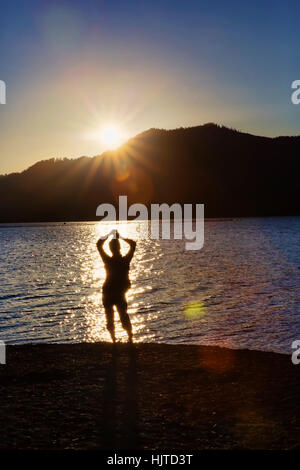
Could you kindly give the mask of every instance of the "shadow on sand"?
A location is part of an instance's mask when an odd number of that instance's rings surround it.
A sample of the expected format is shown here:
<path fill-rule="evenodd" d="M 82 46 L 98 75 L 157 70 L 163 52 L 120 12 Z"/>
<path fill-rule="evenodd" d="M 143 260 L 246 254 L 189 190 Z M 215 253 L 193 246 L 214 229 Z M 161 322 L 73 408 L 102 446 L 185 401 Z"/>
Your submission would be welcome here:
<path fill-rule="evenodd" d="M 130 344 L 126 351 L 119 349 L 117 344 L 113 347 L 110 359 L 107 365 L 103 395 L 103 446 L 107 449 L 130 449 L 137 448 L 139 443 L 138 434 L 138 389 L 137 366 L 137 351 L 134 345 Z"/>

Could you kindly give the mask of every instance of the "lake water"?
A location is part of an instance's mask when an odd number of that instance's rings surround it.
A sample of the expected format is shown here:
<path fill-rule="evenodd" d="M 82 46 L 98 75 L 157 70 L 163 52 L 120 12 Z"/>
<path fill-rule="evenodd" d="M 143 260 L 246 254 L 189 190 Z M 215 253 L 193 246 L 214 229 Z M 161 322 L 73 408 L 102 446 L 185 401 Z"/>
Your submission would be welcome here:
<path fill-rule="evenodd" d="M 251 218 L 205 222 L 205 245 L 200 251 L 185 251 L 185 240 L 163 240 L 137 239 L 137 247 L 131 270 L 132 287 L 128 294 L 129 312 L 133 326 L 135 342 L 193 343 L 282 352 L 291 354 L 291 341 L 300 338 L 300 303 L 299 299 L 300 261 L 299 239 L 300 217 L 277 218 Z M 0 229 L 1 288 L 0 303 L 0 339 L 10 344 L 36 342 L 91 342 L 110 339 L 105 327 L 105 318 L 101 300 L 101 286 L 105 276 L 104 268 L 96 248 L 96 240 L 116 226 L 122 235 L 137 238 L 136 229 L 143 234 L 143 221 L 113 224 L 103 223 L 64 223 L 16 225 L 2 225 Z M 126 336 L 116 315 L 116 333 L 119 341 L 126 341 Z"/>

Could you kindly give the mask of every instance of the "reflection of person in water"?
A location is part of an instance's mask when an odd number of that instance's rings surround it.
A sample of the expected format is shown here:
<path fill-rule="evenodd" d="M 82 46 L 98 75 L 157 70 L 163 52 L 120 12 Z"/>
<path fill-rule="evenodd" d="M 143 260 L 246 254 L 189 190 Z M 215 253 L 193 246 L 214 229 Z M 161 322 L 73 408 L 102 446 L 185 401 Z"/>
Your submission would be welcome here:
<path fill-rule="evenodd" d="M 130 319 L 127 313 L 126 291 L 130 288 L 129 271 L 130 263 L 136 247 L 136 242 L 132 240 L 121 237 L 124 241 L 128 243 L 130 247 L 128 253 L 124 256 L 121 255 L 119 238 L 120 238 L 118 231 L 115 231 L 115 237 L 109 243 L 109 247 L 113 256 L 109 256 L 104 250 L 103 246 L 110 234 L 103 238 L 99 239 L 97 246 L 99 252 L 105 266 L 106 274 L 106 279 L 103 285 L 103 303 L 105 310 L 107 324 L 107 328 L 110 333 L 113 342 L 115 342 L 114 311 L 114 305 L 117 308 L 123 328 L 127 331 L 128 336 L 130 343 L 132 340 L 132 328 Z"/>

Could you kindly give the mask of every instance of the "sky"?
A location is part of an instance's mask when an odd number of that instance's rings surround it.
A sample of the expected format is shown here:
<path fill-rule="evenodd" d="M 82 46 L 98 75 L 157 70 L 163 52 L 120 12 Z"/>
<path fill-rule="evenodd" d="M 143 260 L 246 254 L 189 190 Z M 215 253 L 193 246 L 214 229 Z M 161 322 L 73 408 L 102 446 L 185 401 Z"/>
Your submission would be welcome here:
<path fill-rule="evenodd" d="M 298 21 L 300 7 L 297 1 L 262 1 L 140 0 L 0 0 L 0 79 L 6 82 L 6 105 L 0 104 L 0 174 L 23 170 L 40 160 L 51 158 L 74 158 L 84 155 L 94 156 L 109 148 L 110 142 L 102 136 L 113 125 L 122 137 L 127 138 L 152 127 L 169 129 L 213 122 L 256 134 L 271 136 L 300 134 L 300 107 L 291 103 L 291 83 L 300 78 L 299 59 L 300 30 Z"/>

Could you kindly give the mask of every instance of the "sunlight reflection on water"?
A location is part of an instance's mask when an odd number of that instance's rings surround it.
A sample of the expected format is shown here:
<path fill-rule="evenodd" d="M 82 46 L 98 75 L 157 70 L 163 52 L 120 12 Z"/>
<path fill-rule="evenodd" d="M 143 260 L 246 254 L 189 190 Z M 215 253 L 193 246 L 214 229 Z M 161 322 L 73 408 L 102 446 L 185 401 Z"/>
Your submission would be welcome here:
<path fill-rule="evenodd" d="M 0 298 L 0 315 L 1 339 L 8 343 L 49 342 L 110 341 L 110 336 L 106 330 L 101 288 L 105 275 L 105 270 L 96 248 L 97 239 L 117 227 L 122 236 L 136 239 L 138 243 L 130 274 L 132 286 L 128 293 L 129 312 L 133 326 L 135 341 L 214 344 L 235 348 L 263 349 L 290 353 L 290 345 L 299 330 L 299 268 L 300 264 L 298 238 L 300 218 L 285 217 L 281 218 L 227 220 L 205 222 L 205 247 L 199 251 L 185 251 L 184 241 L 141 239 L 148 226 L 148 222 L 41 224 L 2 226 L 0 230 L 2 291 Z M 127 340 L 116 313 L 116 334 L 119 341 Z M 122 241 L 122 252 L 126 252 L 126 245 Z"/>

